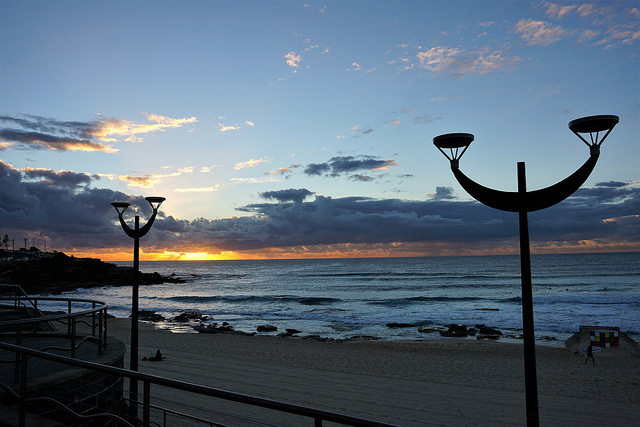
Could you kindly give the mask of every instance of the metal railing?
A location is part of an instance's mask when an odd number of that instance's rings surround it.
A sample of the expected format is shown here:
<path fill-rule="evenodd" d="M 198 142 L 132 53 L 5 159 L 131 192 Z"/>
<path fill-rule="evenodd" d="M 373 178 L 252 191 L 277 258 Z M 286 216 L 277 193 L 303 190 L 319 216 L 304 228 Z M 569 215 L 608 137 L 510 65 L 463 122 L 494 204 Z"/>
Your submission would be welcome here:
<path fill-rule="evenodd" d="M 34 335 L 47 332 L 52 332 L 68 338 L 70 342 L 70 348 L 56 348 L 60 350 L 70 351 L 72 357 L 76 357 L 76 350 L 83 342 L 90 339 L 98 342 L 98 354 L 102 354 L 106 347 L 107 329 L 107 304 L 100 301 L 84 299 L 55 297 L 39 297 L 26 295 L 23 290 L 21 295 L 18 291 L 11 296 L 0 295 L 0 304 L 7 302 L 17 309 L 24 308 L 27 315 L 29 315 L 25 301 L 31 305 L 37 316 L 4 321 L 0 320 L 0 334 L 15 334 L 15 345 L 21 345 L 23 336 L 27 333 Z M 50 302 L 63 302 L 62 313 L 44 313 L 38 309 L 38 303 L 43 301 Z M 82 323 L 90 329 L 90 335 L 78 336 L 78 327 Z M 0 285 L 0 288 L 10 287 L 15 285 Z M 59 330 L 55 325 L 62 326 L 64 330 Z M 43 323 L 49 327 L 42 328 Z"/>
<path fill-rule="evenodd" d="M 323 420 L 351 426 L 389 427 L 392 425 L 361 418 L 264 398 L 171 379 L 158 376 L 100 364 L 88 361 L 66 357 L 11 344 L 0 342 L 0 349 L 8 350 L 16 353 L 22 361 L 21 380 L 21 390 L 26 390 L 27 376 L 26 372 L 27 356 L 34 357 L 117 376 L 136 380 L 143 384 L 143 391 L 142 408 L 142 424 L 146 427 L 151 425 L 150 415 L 151 403 L 151 386 L 162 386 L 185 392 L 195 393 L 201 395 L 269 409 L 312 418 L 316 427 L 322 426 Z M 24 419 L 26 412 L 26 403 L 22 401 L 25 393 L 20 393 L 20 420 Z"/>

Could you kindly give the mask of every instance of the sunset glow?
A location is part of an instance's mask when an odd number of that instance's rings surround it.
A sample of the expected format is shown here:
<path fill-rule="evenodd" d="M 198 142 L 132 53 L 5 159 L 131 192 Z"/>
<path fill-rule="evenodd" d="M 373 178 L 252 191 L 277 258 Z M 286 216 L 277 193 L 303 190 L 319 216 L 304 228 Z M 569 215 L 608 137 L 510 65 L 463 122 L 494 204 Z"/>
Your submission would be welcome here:
<path fill-rule="evenodd" d="M 529 215 L 532 252 L 551 253 L 639 250 L 640 158 L 639 72 L 640 16 L 636 1 L 435 1 L 413 2 L 376 1 L 288 2 L 266 0 L 259 2 L 27 2 L 3 1 L 0 17 L 2 100 L 0 115 L 0 236 L 8 235 L 4 248 L 30 246 L 113 261 L 131 260 L 131 250 L 110 202 L 130 202 L 124 219 L 131 225 L 137 213 L 143 226 L 152 214 L 144 196 L 166 197 L 151 230 L 141 242 L 141 260 L 200 260 L 368 257 L 510 254 L 518 252 L 518 215 L 494 210 L 475 202 L 457 182 L 449 164 L 432 144 L 434 136 L 462 131 L 476 136 L 460 163 L 460 170 L 482 186 L 515 192 L 517 162 L 526 162 L 528 190 L 547 188 L 570 175 L 587 160 L 591 152 L 566 126 L 572 119 L 609 113 L 621 119 L 603 146 L 594 172 L 573 196 L 553 207 Z"/>

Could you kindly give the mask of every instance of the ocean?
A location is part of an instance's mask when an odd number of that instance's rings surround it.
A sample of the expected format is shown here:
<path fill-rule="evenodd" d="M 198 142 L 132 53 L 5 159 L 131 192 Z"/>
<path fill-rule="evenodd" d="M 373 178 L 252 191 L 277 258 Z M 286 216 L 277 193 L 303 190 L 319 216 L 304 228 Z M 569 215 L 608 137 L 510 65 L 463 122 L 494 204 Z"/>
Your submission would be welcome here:
<path fill-rule="evenodd" d="M 408 323 L 423 326 L 441 326 L 453 323 L 496 327 L 506 334 L 520 334 L 522 329 L 520 268 L 519 256 L 496 256 L 349 259 L 152 262 L 141 262 L 141 271 L 177 276 L 186 279 L 185 283 L 140 286 L 140 309 L 154 311 L 170 319 L 183 311 L 196 310 L 209 317 L 207 322 L 229 322 L 236 330 L 254 332 L 259 325 L 272 324 L 281 332 L 288 328 L 300 330 L 302 334 L 341 339 L 357 336 L 374 336 L 386 339 L 429 339 L 439 335 L 418 332 L 418 328 L 389 328 L 387 323 Z M 618 326 L 624 332 L 640 342 L 640 253 L 532 255 L 532 278 L 536 339 L 544 341 L 553 336 L 559 344 L 578 330 L 580 325 Z M 109 313 L 119 317 L 129 317 L 130 311 L 131 287 L 81 288 L 63 295 L 101 300 L 109 305 Z M 158 325 L 179 332 L 194 332 L 191 327 L 170 322 Z"/>

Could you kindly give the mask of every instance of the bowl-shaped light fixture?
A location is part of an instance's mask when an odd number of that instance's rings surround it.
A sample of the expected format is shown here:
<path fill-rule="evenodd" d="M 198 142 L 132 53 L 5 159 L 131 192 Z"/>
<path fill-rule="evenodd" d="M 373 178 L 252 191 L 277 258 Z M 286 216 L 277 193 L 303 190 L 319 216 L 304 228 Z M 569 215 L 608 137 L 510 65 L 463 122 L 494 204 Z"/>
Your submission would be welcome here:
<path fill-rule="evenodd" d="M 619 117 L 615 115 L 595 115 L 576 119 L 569 122 L 569 129 L 573 132 L 584 142 L 589 146 L 600 146 L 604 141 L 611 131 L 619 121 Z M 581 134 L 590 133 L 590 142 L 585 139 Z M 606 132 L 602 138 L 600 138 L 600 133 Z"/>
<path fill-rule="evenodd" d="M 432 139 L 434 144 L 451 162 L 456 161 L 461 158 L 461 157 L 474 139 L 474 135 L 467 133 L 451 133 L 437 136 Z M 444 150 L 449 148 L 449 154 Z"/>
<path fill-rule="evenodd" d="M 119 216 L 120 215 L 121 216 L 127 209 L 130 205 L 130 203 L 126 202 L 112 202 L 111 204 L 116 210 Z"/>
<path fill-rule="evenodd" d="M 167 198 L 162 197 L 148 196 L 150 197 L 145 197 L 145 199 L 151 206 L 154 211 L 156 211 L 160 206 L 166 199 Z"/>

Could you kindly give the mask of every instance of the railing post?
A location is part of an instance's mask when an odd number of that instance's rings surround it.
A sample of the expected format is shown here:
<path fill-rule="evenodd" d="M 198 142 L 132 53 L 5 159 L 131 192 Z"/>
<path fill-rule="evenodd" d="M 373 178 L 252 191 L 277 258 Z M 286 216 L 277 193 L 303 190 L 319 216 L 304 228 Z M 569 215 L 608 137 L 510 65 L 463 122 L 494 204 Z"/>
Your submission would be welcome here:
<path fill-rule="evenodd" d="M 143 395 L 144 393 L 143 402 L 143 423 L 144 427 L 148 427 L 150 424 L 150 383 L 148 380 L 144 380 L 143 387 Z"/>
<path fill-rule="evenodd" d="M 71 357 L 74 358 L 76 357 L 76 317 L 72 317 L 71 320 Z"/>
<path fill-rule="evenodd" d="M 26 424 L 26 404 L 25 402 L 27 390 L 27 355 L 24 353 L 18 353 L 21 360 L 20 367 L 20 397 L 19 420 L 19 426 L 24 427 Z"/>
<path fill-rule="evenodd" d="M 314 423 L 315 427 L 322 427 L 322 418 L 317 416 L 314 418 L 315 422 Z"/>
<path fill-rule="evenodd" d="M 98 354 L 101 355 L 104 349 L 103 346 L 104 345 L 103 336 L 103 310 L 98 311 Z"/>
<path fill-rule="evenodd" d="M 14 375 L 15 380 L 16 384 L 18 382 L 20 378 L 21 368 L 21 354 L 17 352 L 16 353 L 16 363 Z M 22 345 L 21 340 L 22 342 L 22 327 L 18 326 L 16 333 L 16 343 L 17 347 Z"/>
<path fill-rule="evenodd" d="M 91 321 L 92 336 L 95 337 L 95 330 L 96 326 L 95 317 L 96 319 L 95 310 L 95 306 L 96 306 L 95 302 L 92 302 L 92 323 Z"/>
<path fill-rule="evenodd" d="M 67 321 L 67 334 L 69 335 L 71 332 L 71 320 L 68 316 Z M 71 304 L 71 300 L 69 300 L 68 303 L 68 310 L 67 314 L 71 314 L 71 308 L 72 310 Z"/>

